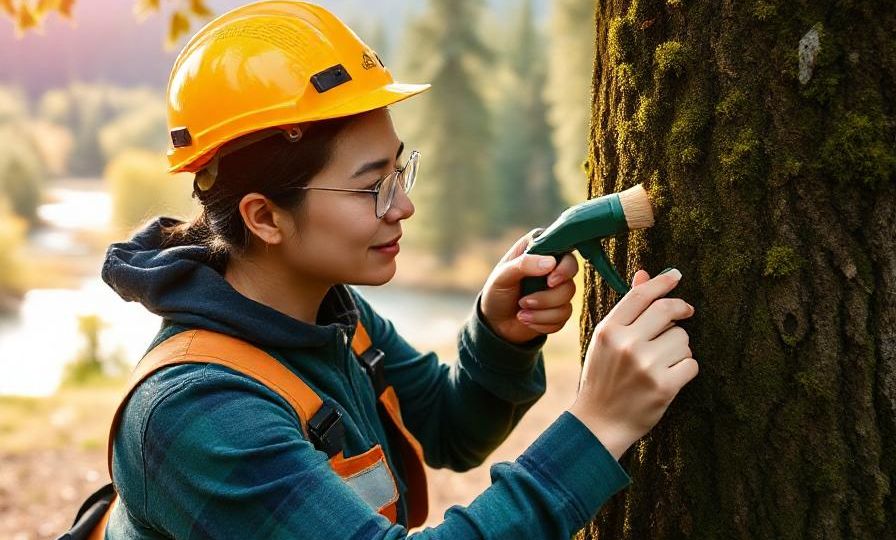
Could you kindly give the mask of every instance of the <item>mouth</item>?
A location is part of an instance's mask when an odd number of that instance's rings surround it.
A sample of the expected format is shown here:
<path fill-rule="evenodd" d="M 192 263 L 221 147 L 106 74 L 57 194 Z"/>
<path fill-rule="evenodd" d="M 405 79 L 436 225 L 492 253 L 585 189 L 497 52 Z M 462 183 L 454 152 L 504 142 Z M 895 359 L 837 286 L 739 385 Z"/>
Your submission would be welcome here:
<path fill-rule="evenodd" d="M 399 235 L 389 242 L 373 246 L 371 246 L 375 249 L 379 248 L 390 247 L 396 245 L 400 239 L 402 235 L 400 233 Z"/>

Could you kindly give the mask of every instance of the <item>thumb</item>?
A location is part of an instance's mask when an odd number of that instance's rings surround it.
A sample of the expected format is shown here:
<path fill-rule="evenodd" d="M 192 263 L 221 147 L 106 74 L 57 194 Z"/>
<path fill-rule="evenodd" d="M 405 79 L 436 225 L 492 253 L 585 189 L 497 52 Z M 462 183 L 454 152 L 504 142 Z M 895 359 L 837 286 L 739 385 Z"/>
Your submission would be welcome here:
<path fill-rule="evenodd" d="M 542 228 L 534 228 L 525 235 L 519 238 L 511 248 L 505 254 L 500 260 L 502 263 L 516 258 L 523 254 L 532 242 L 544 229 Z"/>
<path fill-rule="evenodd" d="M 493 286 L 510 289 L 519 287 L 520 281 L 527 276 L 541 276 L 550 273 L 555 267 L 557 263 L 553 256 L 546 256 L 530 254 L 524 254 L 502 263 L 498 266 L 496 274 L 492 282 Z"/>

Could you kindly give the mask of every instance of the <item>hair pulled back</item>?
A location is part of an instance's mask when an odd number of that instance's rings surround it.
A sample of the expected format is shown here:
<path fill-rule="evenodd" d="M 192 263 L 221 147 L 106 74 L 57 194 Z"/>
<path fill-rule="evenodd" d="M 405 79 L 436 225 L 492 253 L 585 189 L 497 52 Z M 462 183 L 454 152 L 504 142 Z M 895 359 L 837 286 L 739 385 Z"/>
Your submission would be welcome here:
<path fill-rule="evenodd" d="M 316 121 L 303 126 L 301 139 L 294 142 L 279 134 L 274 134 L 220 157 L 215 181 L 208 190 L 201 190 L 198 183 L 201 172 L 194 177 L 192 197 L 198 199 L 202 210 L 193 220 L 162 227 L 162 248 L 189 245 L 199 245 L 209 248 L 214 256 L 223 260 L 230 256 L 244 253 L 251 243 L 251 231 L 246 227 L 239 210 L 239 203 L 248 193 L 260 193 L 281 208 L 297 210 L 305 199 L 305 190 L 295 189 L 306 185 L 329 163 L 338 134 L 353 120 L 352 116 Z M 235 139 L 232 144 L 239 145 L 240 139 Z"/>

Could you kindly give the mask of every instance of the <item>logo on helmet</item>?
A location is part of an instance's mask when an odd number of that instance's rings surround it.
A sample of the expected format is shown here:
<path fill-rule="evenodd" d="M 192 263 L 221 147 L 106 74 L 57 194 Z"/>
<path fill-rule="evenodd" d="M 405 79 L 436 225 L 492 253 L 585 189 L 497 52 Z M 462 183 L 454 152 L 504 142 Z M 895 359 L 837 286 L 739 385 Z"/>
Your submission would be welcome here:
<path fill-rule="evenodd" d="M 372 69 L 376 66 L 376 62 L 366 52 L 362 54 L 362 61 L 361 66 L 366 70 Z"/>

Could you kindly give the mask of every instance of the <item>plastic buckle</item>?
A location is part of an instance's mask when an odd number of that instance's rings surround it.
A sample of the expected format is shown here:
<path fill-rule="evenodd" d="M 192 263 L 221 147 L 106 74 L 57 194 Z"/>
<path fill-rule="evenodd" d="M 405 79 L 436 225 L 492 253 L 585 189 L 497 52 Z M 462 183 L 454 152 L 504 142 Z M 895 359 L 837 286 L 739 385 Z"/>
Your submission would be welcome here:
<path fill-rule="evenodd" d="M 342 416 L 341 412 L 331 405 L 325 403 L 308 422 L 309 439 L 316 448 L 326 453 L 328 457 L 332 457 L 343 449 L 345 430 L 342 420 Z"/>
<path fill-rule="evenodd" d="M 377 397 L 385 390 L 386 384 L 384 374 L 384 364 L 383 360 L 385 356 L 384 352 L 374 347 L 370 347 L 361 354 L 359 358 L 361 365 L 367 373 L 373 385 L 374 390 Z"/>

